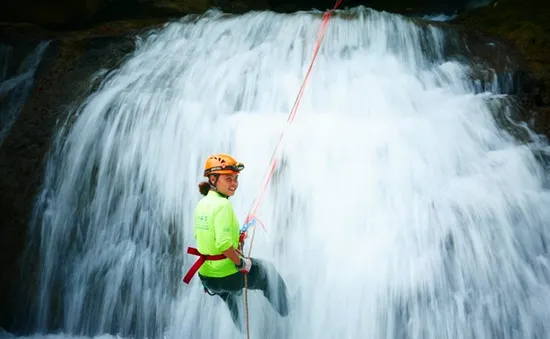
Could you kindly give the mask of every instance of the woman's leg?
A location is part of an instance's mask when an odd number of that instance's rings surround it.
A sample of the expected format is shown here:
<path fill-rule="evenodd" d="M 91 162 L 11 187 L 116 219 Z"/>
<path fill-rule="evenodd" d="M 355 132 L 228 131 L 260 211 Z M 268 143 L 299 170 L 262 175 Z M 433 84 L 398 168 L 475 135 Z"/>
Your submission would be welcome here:
<path fill-rule="evenodd" d="M 231 315 L 231 317 L 234 323 L 241 332 L 243 331 L 243 325 L 240 319 L 239 314 L 238 303 L 237 305 L 236 295 L 233 293 L 223 292 L 217 293 L 217 295 L 226 303 Z"/>
<path fill-rule="evenodd" d="M 248 274 L 248 288 L 252 290 L 261 290 L 272 306 L 281 316 L 287 316 L 289 311 L 288 308 L 288 297 L 286 284 L 272 263 L 264 260 L 252 259 L 253 264 L 252 268 Z"/>
<path fill-rule="evenodd" d="M 243 324 L 239 315 L 240 314 L 237 302 L 238 293 L 242 288 L 238 279 L 236 279 L 237 274 L 222 278 L 217 278 L 205 277 L 199 274 L 198 274 L 204 287 L 208 290 L 209 294 L 214 295 L 218 295 L 226 304 L 230 312 L 232 320 L 238 329 L 242 332 L 243 330 Z"/>
<path fill-rule="evenodd" d="M 264 260 L 256 259 L 252 259 L 252 267 L 248 275 L 248 289 L 253 290 L 261 290 L 272 306 L 281 316 L 288 316 L 288 297 L 286 284 L 272 263 Z M 212 278 L 200 276 L 204 286 L 209 289 L 212 293 L 218 294 L 223 293 L 229 293 L 233 294 L 244 289 L 244 275 L 241 271 L 229 276 L 221 278 Z"/>

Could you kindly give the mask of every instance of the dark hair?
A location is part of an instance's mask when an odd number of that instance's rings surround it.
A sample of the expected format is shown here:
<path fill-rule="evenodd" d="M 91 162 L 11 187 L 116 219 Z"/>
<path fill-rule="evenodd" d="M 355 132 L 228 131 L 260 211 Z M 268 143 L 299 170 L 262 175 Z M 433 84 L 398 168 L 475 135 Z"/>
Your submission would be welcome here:
<path fill-rule="evenodd" d="M 211 188 L 211 186 L 209 182 L 207 181 L 202 181 L 204 182 L 200 182 L 198 186 L 199 188 L 200 193 L 204 196 L 206 196 L 210 190 Z"/>

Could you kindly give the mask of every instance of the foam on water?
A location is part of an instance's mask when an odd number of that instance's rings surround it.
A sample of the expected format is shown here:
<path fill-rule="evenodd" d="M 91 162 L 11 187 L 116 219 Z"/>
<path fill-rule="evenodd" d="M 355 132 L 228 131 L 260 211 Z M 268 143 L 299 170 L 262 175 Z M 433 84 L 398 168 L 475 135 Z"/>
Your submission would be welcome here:
<path fill-rule="evenodd" d="M 258 293 L 250 292 L 251 338 L 544 338 L 549 330 L 550 316 L 545 304 L 550 276 L 547 248 L 550 194 L 544 188 L 545 176 L 531 149 L 547 147 L 538 141 L 522 145 L 498 127 L 493 115 L 506 113 L 503 103 L 488 102 L 489 94 L 476 94 L 466 65 L 445 58 L 445 32 L 433 27 L 419 27 L 399 17 L 358 8 L 349 16 L 333 17 L 295 122 L 287 130 L 280 164 L 259 213 L 269 232 L 256 234 L 252 255 L 272 261 L 287 281 L 292 299 L 292 316 L 281 320 Z M 187 287 L 180 279 L 196 258 L 185 255 L 186 246 L 194 246 L 192 212 L 200 196 L 197 189 L 206 155 L 216 152 L 229 152 L 246 165 L 237 195 L 231 199 L 241 221 L 257 195 L 271 155 L 308 66 L 322 16 L 314 14 L 283 15 L 265 12 L 227 18 L 213 11 L 200 19 L 173 23 L 141 40 L 135 54 L 115 71 L 59 132 L 36 211 L 31 248 L 37 248 L 41 263 L 35 318 L 30 326 L 39 333 L 52 327 L 71 335 L 98 335 L 107 333 L 131 337 L 204 338 L 240 338 L 221 299 L 203 294 L 198 277 Z"/>

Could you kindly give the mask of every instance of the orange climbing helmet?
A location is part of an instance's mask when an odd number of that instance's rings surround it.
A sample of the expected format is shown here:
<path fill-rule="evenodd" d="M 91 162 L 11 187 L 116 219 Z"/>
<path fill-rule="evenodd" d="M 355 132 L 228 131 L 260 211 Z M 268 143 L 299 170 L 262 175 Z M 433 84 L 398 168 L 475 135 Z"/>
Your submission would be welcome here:
<path fill-rule="evenodd" d="M 245 166 L 241 163 L 237 162 L 234 158 L 226 154 L 216 154 L 208 157 L 205 164 L 204 171 L 204 176 L 207 177 L 212 174 L 227 174 L 238 173 L 243 170 Z"/>

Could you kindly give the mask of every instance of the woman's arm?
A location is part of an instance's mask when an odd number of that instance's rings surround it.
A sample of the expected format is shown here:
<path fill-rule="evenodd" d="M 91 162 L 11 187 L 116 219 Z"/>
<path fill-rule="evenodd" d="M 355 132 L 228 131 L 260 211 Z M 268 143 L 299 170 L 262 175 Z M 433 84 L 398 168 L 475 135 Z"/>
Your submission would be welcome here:
<path fill-rule="evenodd" d="M 233 223 L 234 213 L 231 204 L 227 203 L 216 213 L 214 221 L 215 238 L 216 246 L 222 253 L 236 265 L 240 267 L 242 263 L 241 257 L 233 245 L 233 229 L 230 225 Z M 221 249 L 226 248 L 226 251 Z"/>
<path fill-rule="evenodd" d="M 234 247 L 230 247 L 230 248 L 222 252 L 223 254 L 238 266 L 241 264 L 241 260 L 240 256 L 236 250 L 235 251 Z"/>

